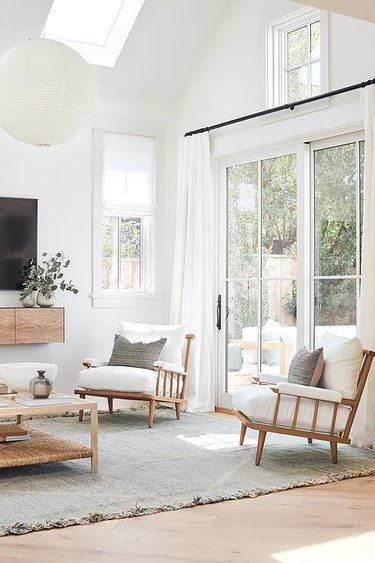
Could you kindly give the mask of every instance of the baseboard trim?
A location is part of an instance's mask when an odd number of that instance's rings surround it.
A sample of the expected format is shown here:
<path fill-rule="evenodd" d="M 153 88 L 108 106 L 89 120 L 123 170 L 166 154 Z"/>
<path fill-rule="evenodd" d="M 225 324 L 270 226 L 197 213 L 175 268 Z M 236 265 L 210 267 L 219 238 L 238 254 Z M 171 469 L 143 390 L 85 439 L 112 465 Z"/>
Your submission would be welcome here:
<path fill-rule="evenodd" d="M 233 409 L 219 407 L 215 407 L 215 412 L 226 414 L 234 415 Z"/>

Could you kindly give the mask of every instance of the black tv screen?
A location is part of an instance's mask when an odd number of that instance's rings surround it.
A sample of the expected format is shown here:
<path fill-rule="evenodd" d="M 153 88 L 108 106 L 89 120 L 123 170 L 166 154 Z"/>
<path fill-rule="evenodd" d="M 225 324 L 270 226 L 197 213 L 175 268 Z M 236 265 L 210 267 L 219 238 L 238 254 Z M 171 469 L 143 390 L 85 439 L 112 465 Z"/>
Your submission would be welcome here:
<path fill-rule="evenodd" d="M 19 290 L 22 285 L 22 275 L 23 267 L 28 264 L 31 260 L 36 260 L 37 256 L 37 245 L 38 201 L 35 199 L 0 197 L 0 290 Z"/>

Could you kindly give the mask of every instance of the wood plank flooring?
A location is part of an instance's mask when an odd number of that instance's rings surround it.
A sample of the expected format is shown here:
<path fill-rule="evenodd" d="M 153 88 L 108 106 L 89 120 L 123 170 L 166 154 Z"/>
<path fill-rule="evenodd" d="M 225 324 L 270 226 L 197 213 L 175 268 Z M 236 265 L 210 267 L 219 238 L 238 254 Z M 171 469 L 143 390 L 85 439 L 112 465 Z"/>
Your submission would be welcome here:
<path fill-rule="evenodd" d="M 0 563 L 24 562 L 29 563 L 94 563 L 98 562 L 121 563 L 197 562 L 202 563 L 329 563 L 375 563 L 375 477 L 365 477 L 322 486 L 296 489 L 255 498 L 227 502 L 132 519 L 110 521 L 97 524 L 33 533 L 23 536 L 8 536 L 0 539 Z"/>

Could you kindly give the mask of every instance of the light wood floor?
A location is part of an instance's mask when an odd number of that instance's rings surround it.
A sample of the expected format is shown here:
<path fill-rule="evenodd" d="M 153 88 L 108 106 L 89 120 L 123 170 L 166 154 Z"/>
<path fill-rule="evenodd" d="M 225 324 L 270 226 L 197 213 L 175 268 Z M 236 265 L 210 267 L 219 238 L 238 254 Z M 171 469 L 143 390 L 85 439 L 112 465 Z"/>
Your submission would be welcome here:
<path fill-rule="evenodd" d="M 173 512 L 119 521 L 110 521 L 97 524 L 33 533 L 24 536 L 0 538 L 0 563 L 26 562 L 51 563 L 79 562 L 84 563 L 107 562 L 111 563 L 208 562 L 243 563 L 247 562 L 316 563 L 375 562 L 375 477 L 348 480 L 333 484 L 292 490 L 251 499 L 232 501 Z"/>

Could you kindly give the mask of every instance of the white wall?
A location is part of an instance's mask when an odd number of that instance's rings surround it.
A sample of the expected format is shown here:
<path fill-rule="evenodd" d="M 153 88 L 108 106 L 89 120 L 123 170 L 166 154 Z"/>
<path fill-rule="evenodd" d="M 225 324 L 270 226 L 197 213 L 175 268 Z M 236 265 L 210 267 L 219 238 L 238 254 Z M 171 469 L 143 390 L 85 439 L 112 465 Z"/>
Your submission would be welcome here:
<path fill-rule="evenodd" d="M 25 361 L 57 362 L 59 369 L 55 389 L 64 392 L 71 392 L 75 385 L 82 358 L 87 355 L 107 358 L 110 353 L 114 334 L 121 319 L 143 322 L 165 322 L 168 318 L 171 260 L 173 241 L 169 231 L 174 215 L 174 168 L 169 165 L 175 154 L 175 136 L 171 136 L 169 125 L 173 111 L 172 106 L 156 102 L 127 101 L 120 104 L 101 104 L 99 99 L 94 110 L 93 123 L 94 128 L 155 136 L 157 148 L 157 226 L 156 247 L 158 267 L 156 292 L 166 297 L 150 304 L 146 301 L 143 307 L 121 309 L 92 307 L 90 296 L 92 292 L 92 229 L 91 124 L 87 125 L 72 141 L 59 146 L 41 149 L 18 142 L 0 130 L 0 195 L 39 198 L 39 254 L 44 251 L 51 252 L 62 250 L 72 261 L 68 271 L 79 290 L 77 295 L 59 292 L 56 296 L 56 304 L 66 308 L 66 340 L 65 344 L 0 346 L 0 362 Z M 19 306 L 17 292 L 2 292 L 0 294 L 0 306 Z"/>
<path fill-rule="evenodd" d="M 305 8 L 300 4 L 284 0 L 233 0 L 224 20 L 210 44 L 185 89 L 179 104 L 179 135 L 187 131 L 258 111 L 266 108 L 265 83 L 265 24 L 290 12 Z M 297 137 L 307 141 L 333 130 L 343 132 L 349 128 L 361 128 L 359 93 L 355 92 L 332 99 L 329 108 L 300 116 L 302 109 L 296 109 L 284 119 L 274 121 L 258 119 L 215 131 L 211 134 L 213 155 L 217 156 L 250 150 L 262 146 L 269 147 Z M 375 67 L 375 24 L 335 14 L 329 14 L 329 61 L 330 65 L 329 88 L 333 89 L 372 78 Z"/>

